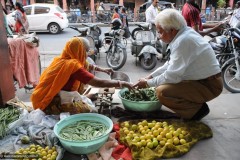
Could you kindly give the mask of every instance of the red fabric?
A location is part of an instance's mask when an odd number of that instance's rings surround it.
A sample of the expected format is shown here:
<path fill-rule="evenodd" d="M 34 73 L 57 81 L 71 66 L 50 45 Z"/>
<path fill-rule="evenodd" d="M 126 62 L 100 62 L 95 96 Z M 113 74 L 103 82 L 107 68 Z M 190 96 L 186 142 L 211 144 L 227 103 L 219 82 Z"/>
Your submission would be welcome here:
<path fill-rule="evenodd" d="M 37 48 L 28 46 L 24 40 L 19 38 L 14 39 L 12 38 L 8 38 L 10 61 L 12 68 L 13 74 L 19 85 L 19 88 L 22 88 L 28 84 L 33 84 L 31 85 L 36 86 L 38 83 L 40 75 L 39 70 L 39 53 Z"/>
<path fill-rule="evenodd" d="M 120 18 L 119 14 L 118 13 L 114 13 L 112 17 L 113 18 L 111 19 Z"/>
<path fill-rule="evenodd" d="M 16 21 L 15 26 L 15 31 L 16 33 L 20 33 L 22 26 L 22 24 L 20 22 Z"/>
<path fill-rule="evenodd" d="M 132 160 L 131 150 L 127 147 L 123 145 L 119 145 L 115 147 L 112 153 L 112 157 L 117 160 L 118 159 L 123 158 L 121 159 L 128 160 Z"/>
<path fill-rule="evenodd" d="M 187 3 L 185 3 L 182 9 L 182 14 L 185 19 L 187 23 L 187 26 L 192 27 L 195 25 L 199 25 L 199 30 L 202 31 L 203 29 L 201 20 L 200 15 L 200 13 L 198 9 L 191 5 Z"/>
<path fill-rule="evenodd" d="M 114 149 L 112 153 L 112 157 L 115 159 L 119 159 L 121 158 L 125 160 L 132 160 L 132 156 L 131 151 L 128 147 L 122 144 L 118 144 L 120 145 L 117 145 Z M 114 138 L 119 139 L 120 135 L 119 134 L 119 128 L 120 130 L 119 124 L 114 124 L 113 129 L 116 133 L 116 137 Z"/>
<path fill-rule="evenodd" d="M 94 75 L 90 73 L 85 69 L 83 68 L 78 69 L 75 73 L 74 73 L 71 75 L 68 81 L 62 89 L 62 90 L 67 91 L 72 91 L 72 88 L 75 82 L 75 81 L 79 81 L 85 84 L 87 84 L 90 80 L 94 78 Z"/>
<path fill-rule="evenodd" d="M 21 24 L 19 20 L 16 20 L 15 25 L 15 31 L 16 33 L 20 33 L 21 31 L 22 26 L 23 28 L 22 22 Z M 21 12 L 22 18 L 24 14 L 21 10 L 17 9 L 17 10 L 20 14 Z"/>

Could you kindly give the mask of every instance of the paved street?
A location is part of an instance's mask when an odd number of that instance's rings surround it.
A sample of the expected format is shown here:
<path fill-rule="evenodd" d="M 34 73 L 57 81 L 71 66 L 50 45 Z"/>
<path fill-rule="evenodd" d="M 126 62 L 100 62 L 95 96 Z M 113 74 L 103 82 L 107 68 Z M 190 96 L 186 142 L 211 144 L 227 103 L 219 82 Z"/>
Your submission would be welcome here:
<path fill-rule="evenodd" d="M 203 160 L 239 160 L 240 154 L 240 150 L 239 146 L 240 142 L 240 106 L 239 108 L 240 100 L 240 94 L 232 94 L 225 90 L 220 96 L 213 100 L 208 103 L 211 111 L 209 115 L 205 117 L 202 121 L 211 127 L 213 134 L 213 138 L 201 141 L 194 145 L 190 152 L 181 157 L 176 159 Z M 50 35 L 46 33 L 42 33 L 38 34 L 40 38 L 41 43 L 40 44 L 39 50 L 41 54 L 41 60 L 43 68 L 48 66 L 54 56 L 58 55 L 61 51 L 65 44 L 68 39 L 76 34 L 76 32 L 67 28 L 64 32 L 58 35 Z M 132 44 L 128 43 L 128 55 L 126 64 L 119 70 L 127 73 L 130 77 L 132 82 L 136 82 L 140 77 L 143 77 L 153 71 L 147 71 L 141 68 L 141 66 L 136 66 L 135 59 L 132 55 L 129 46 Z M 29 98 L 32 92 L 25 93 L 23 89 L 17 91 L 17 95 L 19 99 L 25 102 L 30 102 Z M 98 66 L 107 67 L 106 63 L 105 58 L 104 48 L 101 48 L 100 58 L 96 62 Z M 103 78 L 109 78 L 106 74 L 101 73 L 96 75 Z M 155 68 L 155 69 L 163 64 L 160 60 Z M 103 28 L 103 30 L 108 30 L 108 28 Z"/>

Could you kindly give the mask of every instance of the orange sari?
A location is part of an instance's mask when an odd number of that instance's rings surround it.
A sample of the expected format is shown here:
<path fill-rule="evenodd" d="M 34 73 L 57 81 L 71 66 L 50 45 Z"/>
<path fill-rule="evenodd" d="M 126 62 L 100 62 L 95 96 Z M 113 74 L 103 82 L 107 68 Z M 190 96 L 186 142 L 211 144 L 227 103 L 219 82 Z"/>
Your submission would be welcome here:
<path fill-rule="evenodd" d="M 39 83 L 34 90 L 32 94 L 31 99 L 34 109 L 39 109 L 43 110 L 50 104 L 53 99 L 59 92 L 67 82 L 72 74 L 78 70 L 79 69 L 83 67 L 87 68 L 86 58 L 87 58 L 86 50 L 82 41 L 78 38 L 74 37 L 69 40 L 66 44 L 61 55 L 60 56 L 55 58 L 48 68 L 45 69 L 40 78 L 40 82 Z M 83 84 L 82 83 L 81 85 L 79 81 L 76 81 L 72 89 L 72 91 L 78 91 L 80 87 L 81 89 Z"/>

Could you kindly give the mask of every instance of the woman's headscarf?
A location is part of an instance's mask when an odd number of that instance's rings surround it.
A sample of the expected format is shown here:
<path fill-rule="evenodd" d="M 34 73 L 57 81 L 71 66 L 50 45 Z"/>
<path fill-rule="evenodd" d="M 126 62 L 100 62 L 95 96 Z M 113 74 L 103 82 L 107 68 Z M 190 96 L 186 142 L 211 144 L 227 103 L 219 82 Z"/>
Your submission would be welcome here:
<path fill-rule="evenodd" d="M 32 94 L 31 99 L 34 109 L 40 108 L 39 109 L 43 110 L 49 105 L 52 100 L 59 92 L 68 81 L 71 75 L 77 71 L 79 69 L 86 66 L 86 60 L 87 56 L 86 51 L 83 40 L 82 38 L 78 38 L 74 37 L 69 40 L 66 44 L 61 55 L 53 60 L 49 67 L 45 69 L 40 78 L 40 82 L 39 83 L 34 90 Z M 74 84 L 74 90 L 78 90 L 80 86 L 80 82 L 78 82 Z"/>
<path fill-rule="evenodd" d="M 20 2 L 16 2 L 15 4 L 16 8 L 17 6 L 19 10 L 23 13 L 25 12 L 25 11 L 22 4 Z"/>

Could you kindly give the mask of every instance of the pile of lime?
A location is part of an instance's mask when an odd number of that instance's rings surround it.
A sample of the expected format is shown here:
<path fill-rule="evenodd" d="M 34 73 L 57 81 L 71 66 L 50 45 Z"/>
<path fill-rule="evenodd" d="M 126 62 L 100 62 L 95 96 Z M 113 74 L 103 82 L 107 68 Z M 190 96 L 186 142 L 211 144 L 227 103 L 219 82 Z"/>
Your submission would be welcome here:
<path fill-rule="evenodd" d="M 183 145 L 192 140 L 189 139 L 190 135 L 189 132 L 183 127 L 177 127 L 172 124 L 168 124 L 166 121 L 158 122 L 154 120 L 149 122 L 146 119 L 135 124 L 132 124 L 128 121 L 123 122 L 121 125 L 120 131 L 121 135 L 124 135 L 124 141 L 128 143 L 130 145 L 134 145 L 138 147 L 147 147 L 151 149 L 160 146 L 162 147 L 168 145 L 173 145 L 177 146 L 179 145 Z"/>
<path fill-rule="evenodd" d="M 21 148 L 17 151 L 14 153 L 17 155 L 32 155 L 28 157 L 32 157 L 30 158 L 24 158 L 24 160 L 30 159 L 33 160 L 56 160 L 58 154 L 55 146 L 54 145 L 51 149 L 49 146 L 44 147 L 46 148 L 40 146 L 40 145 L 31 144 L 29 147 L 25 148 Z"/>

